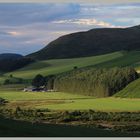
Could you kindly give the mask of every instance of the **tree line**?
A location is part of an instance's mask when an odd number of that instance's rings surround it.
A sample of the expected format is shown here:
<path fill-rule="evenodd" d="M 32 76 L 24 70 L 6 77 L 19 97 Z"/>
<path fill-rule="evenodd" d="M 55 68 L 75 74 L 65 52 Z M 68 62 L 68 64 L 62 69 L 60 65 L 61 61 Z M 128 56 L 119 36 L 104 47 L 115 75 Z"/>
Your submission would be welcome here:
<path fill-rule="evenodd" d="M 106 97 L 111 96 L 122 89 L 131 82 L 135 80 L 139 77 L 137 73 L 134 69 L 129 67 L 124 67 L 126 68 L 114 68 L 106 69 L 108 68 L 98 69 L 93 68 L 83 69 L 76 69 L 69 72 L 64 72 L 66 73 L 56 75 L 52 75 L 44 77 L 42 75 L 38 75 L 33 79 L 32 84 L 33 86 L 37 87 L 44 86 L 48 89 L 53 89 L 57 91 L 67 92 L 69 93 L 86 95 L 98 97 Z"/>

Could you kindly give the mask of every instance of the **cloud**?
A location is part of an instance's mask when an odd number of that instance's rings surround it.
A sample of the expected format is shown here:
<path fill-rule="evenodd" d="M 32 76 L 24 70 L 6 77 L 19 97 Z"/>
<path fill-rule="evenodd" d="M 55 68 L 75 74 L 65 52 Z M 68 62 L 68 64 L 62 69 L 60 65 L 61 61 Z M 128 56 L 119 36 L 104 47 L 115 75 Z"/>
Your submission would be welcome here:
<path fill-rule="evenodd" d="M 6 33 L 9 33 L 7 34 L 14 36 L 18 36 L 22 34 L 19 32 L 14 31 L 10 31 Z"/>
<path fill-rule="evenodd" d="M 95 19 L 71 19 L 69 20 L 65 20 L 53 21 L 53 23 L 60 24 L 75 24 L 82 25 L 86 26 L 84 25 L 90 26 L 94 26 L 92 25 L 97 26 L 103 27 L 116 28 L 114 27 L 118 28 L 121 28 L 121 26 L 117 26 L 113 25 L 110 23 L 102 21 L 99 21 Z"/>

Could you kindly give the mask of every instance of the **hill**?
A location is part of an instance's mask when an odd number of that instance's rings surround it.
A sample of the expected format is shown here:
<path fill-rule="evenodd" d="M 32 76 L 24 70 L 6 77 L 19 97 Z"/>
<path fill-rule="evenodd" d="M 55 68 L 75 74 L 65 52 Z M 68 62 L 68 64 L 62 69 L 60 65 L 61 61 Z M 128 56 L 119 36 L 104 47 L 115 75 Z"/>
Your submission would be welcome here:
<path fill-rule="evenodd" d="M 127 98 L 140 98 L 140 79 L 139 79 L 135 81 L 126 86 L 125 88 L 113 96 L 116 96 L 114 97 Z"/>
<path fill-rule="evenodd" d="M 69 58 L 82 57 L 88 56 L 99 55 L 113 52 L 118 51 L 126 50 L 129 51 L 140 50 L 140 38 L 139 40 L 140 32 L 140 25 L 123 29 L 121 28 L 108 28 L 98 29 L 94 29 L 84 32 L 73 33 L 68 35 L 63 36 L 55 40 L 50 43 L 44 48 L 37 52 L 31 54 L 26 57 L 28 57 L 40 60 L 51 59 Z"/>
<path fill-rule="evenodd" d="M 19 54 L 9 53 L 2 53 L 4 54 L 0 54 L 0 60 L 11 59 L 13 60 L 18 59 L 23 57 L 23 56 Z"/>
<path fill-rule="evenodd" d="M 5 59 L 7 58 L 3 59 L 0 59 L 0 72 L 3 73 L 13 71 L 20 68 L 24 67 L 24 66 L 29 64 L 33 62 L 33 61 L 35 61 L 30 58 L 20 57 L 22 58 L 13 59 L 12 57 L 11 59 L 9 58 Z"/>
<path fill-rule="evenodd" d="M 114 52 L 116 53 L 112 53 L 98 56 L 86 57 L 81 58 L 63 59 L 58 59 L 52 60 L 38 61 L 30 64 L 21 69 L 14 71 L 10 73 L 5 74 L 8 75 L 10 75 L 11 74 L 16 77 L 25 78 L 30 79 L 28 78 L 32 78 L 36 75 L 39 74 L 48 75 L 52 74 L 56 74 L 68 71 L 73 70 L 74 67 L 80 68 L 93 65 L 92 66 L 105 62 L 110 61 L 114 59 L 116 59 L 123 56 L 124 54 L 124 52 Z"/>
<path fill-rule="evenodd" d="M 35 75 L 40 74 L 45 75 L 56 74 L 72 70 L 76 65 L 79 68 L 90 66 L 92 67 L 107 68 L 115 67 L 120 66 L 118 67 L 132 66 L 136 68 L 138 68 L 140 65 L 140 51 L 135 51 L 129 52 L 125 51 L 121 51 L 119 52 L 111 53 L 103 55 L 88 57 L 77 58 L 65 59 L 59 59 L 49 60 L 39 61 L 32 63 L 25 67 L 20 69 L 6 74 L 7 75 L 9 76 L 11 74 L 16 77 L 22 78 L 29 79 L 33 78 Z"/>

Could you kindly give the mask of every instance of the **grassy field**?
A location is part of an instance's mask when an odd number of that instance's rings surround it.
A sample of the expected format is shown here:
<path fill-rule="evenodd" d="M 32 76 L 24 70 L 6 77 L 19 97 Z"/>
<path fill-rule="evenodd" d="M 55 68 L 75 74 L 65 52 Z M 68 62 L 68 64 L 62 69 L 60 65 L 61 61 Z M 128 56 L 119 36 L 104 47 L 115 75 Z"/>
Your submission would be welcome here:
<path fill-rule="evenodd" d="M 94 98 L 89 96 L 75 95 L 66 93 L 56 92 L 28 92 L 16 91 L 18 92 L 14 91 L 13 92 L 9 91 L 0 91 L 0 97 L 4 98 L 10 101 L 28 100 L 30 101 L 31 100 L 39 100 L 37 101 L 42 100 L 50 99 L 57 100 L 61 100 L 59 99 L 65 100 L 70 99 L 68 100 L 77 99 Z"/>
<path fill-rule="evenodd" d="M 40 92 L 35 93 L 29 92 L 18 92 L 20 91 L 15 92 L 1 91 L 0 93 L 0 97 L 1 97 L 8 100 L 10 102 L 5 106 L 9 108 L 14 108 L 18 106 L 22 107 L 23 108 L 40 108 L 42 109 L 47 108 L 53 110 L 86 110 L 90 109 L 104 111 L 140 111 L 140 99 L 130 99 L 110 98 L 95 98 L 88 96 L 75 95 L 66 93 L 56 92 L 46 92 L 48 93 Z"/>
<path fill-rule="evenodd" d="M 140 98 L 140 79 L 137 80 L 133 82 L 128 85 L 126 86 L 128 87 L 126 87 L 122 90 L 113 96 L 116 96 L 114 97 L 128 98 Z"/>
<path fill-rule="evenodd" d="M 123 56 L 125 54 L 122 52 L 114 52 L 116 53 L 112 53 L 98 56 L 88 57 L 79 58 L 67 59 L 59 59 L 53 60 L 39 61 L 31 64 L 19 70 L 6 74 L 6 75 L 10 75 L 11 74 L 16 77 L 24 78 L 29 79 L 34 77 L 35 75 L 40 74 L 46 75 L 53 74 L 61 73 L 67 71 L 72 70 L 74 66 L 75 66 L 79 67 L 77 68 L 84 67 L 92 65 L 95 65 L 112 60 Z"/>
<path fill-rule="evenodd" d="M 38 108 L 46 108 L 46 107 L 50 109 L 57 110 L 84 110 L 91 109 L 101 111 L 140 111 L 140 100 L 132 100 L 128 99 L 122 100 L 124 99 L 107 98 L 103 98 L 101 99 L 87 99 L 73 100 L 73 102 L 69 102 L 64 104 L 52 105 L 54 104 L 44 105 L 38 106 Z"/>
<path fill-rule="evenodd" d="M 140 64 L 140 51 L 133 51 L 129 52 L 123 52 L 123 56 L 119 57 L 115 59 L 113 59 L 109 61 L 108 61 L 95 65 L 95 67 L 102 67 L 100 68 L 108 67 L 106 68 L 115 67 L 119 67 L 117 66 L 122 67 L 131 66 L 135 68 L 137 70 L 139 70 Z"/>

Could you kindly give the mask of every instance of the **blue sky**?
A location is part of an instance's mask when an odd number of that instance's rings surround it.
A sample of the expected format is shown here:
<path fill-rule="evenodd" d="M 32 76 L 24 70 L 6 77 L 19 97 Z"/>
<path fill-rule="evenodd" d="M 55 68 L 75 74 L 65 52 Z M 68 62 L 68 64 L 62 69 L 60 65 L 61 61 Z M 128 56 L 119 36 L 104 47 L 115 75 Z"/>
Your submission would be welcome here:
<path fill-rule="evenodd" d="M 20 4 L 11 3 L 3 4 L 1 2 L 0 7 L 0 53 L 5 53 L 9 52 L 14 53 L 19 53 L 25 55 L 38 50 L 44 47 L 50 42 L 55 39 L 63 35 L 79 31 L 84 31 L 95 28 L 123 28 L 140 24 L 140 3 L 136 3 L 114 4 L 102 4 L 70 3 L 61 4 L 53 3 L 33 3 L 24 4 L 18 3 Z"/>

